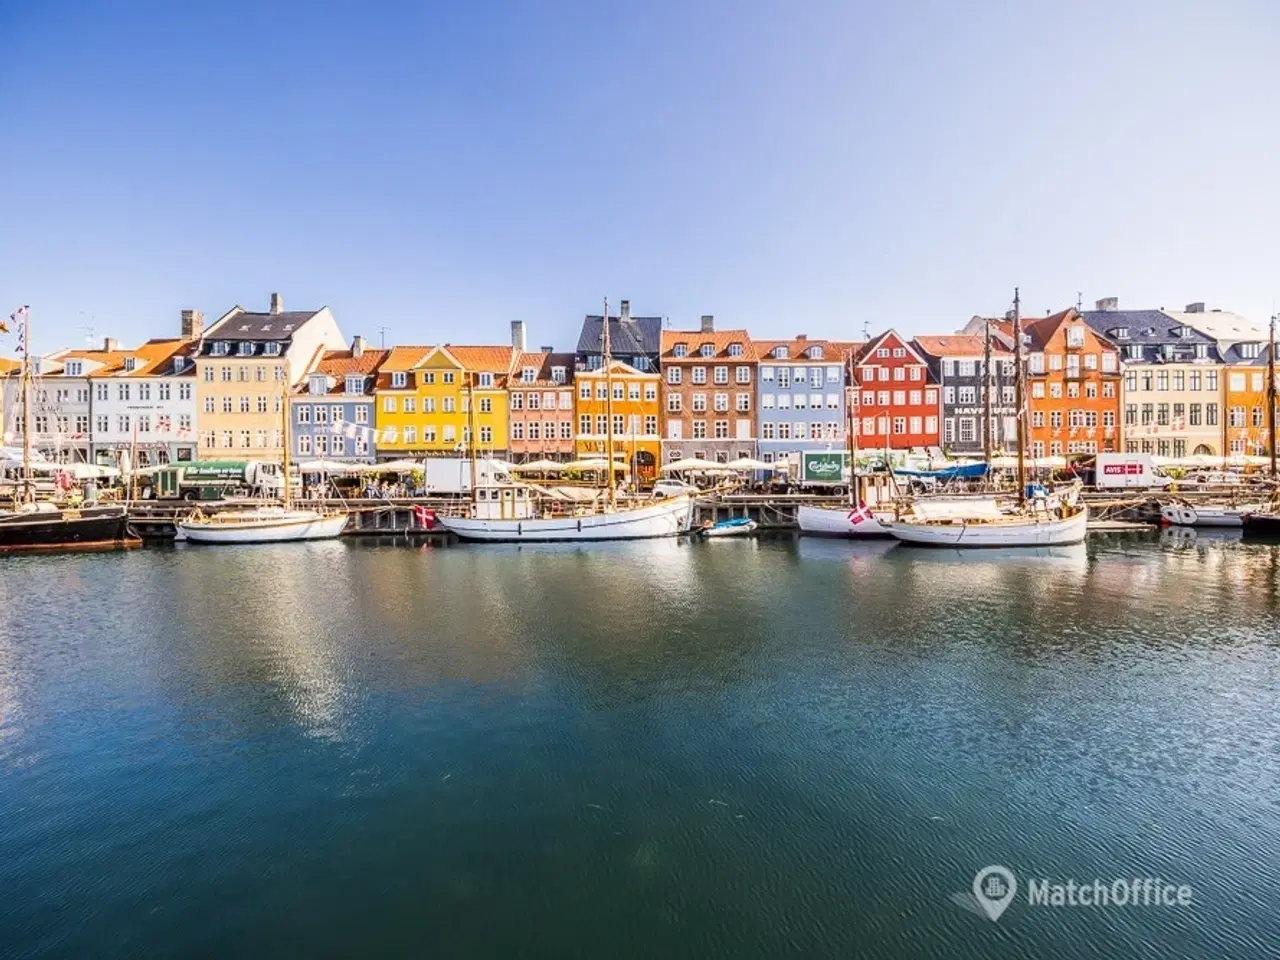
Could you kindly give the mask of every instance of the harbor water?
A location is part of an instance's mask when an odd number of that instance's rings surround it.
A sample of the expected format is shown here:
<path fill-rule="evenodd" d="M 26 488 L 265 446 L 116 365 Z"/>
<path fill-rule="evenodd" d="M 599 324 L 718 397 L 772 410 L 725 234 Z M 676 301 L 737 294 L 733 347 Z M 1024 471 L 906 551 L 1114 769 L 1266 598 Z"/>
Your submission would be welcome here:
<path fill-rule="evenodd" d="M 258 547 L 148 549 L 115 555 L 0 558 L 0 956 L 865 957 L 1263 957 L 1278 951 L 1280 886 L 1280 549 L 1221 537 L 1115 536 L 1052 552 L 931 552 L 890 544 L 788 539 L 434 548 L 347 541 Z M 964 906 L 976 870 L 1004 864 L 1023 882 L 1155 877 L 1193 889 L 1189 906 L 1033 907 L 1021 892 L 997 923 Z"/>

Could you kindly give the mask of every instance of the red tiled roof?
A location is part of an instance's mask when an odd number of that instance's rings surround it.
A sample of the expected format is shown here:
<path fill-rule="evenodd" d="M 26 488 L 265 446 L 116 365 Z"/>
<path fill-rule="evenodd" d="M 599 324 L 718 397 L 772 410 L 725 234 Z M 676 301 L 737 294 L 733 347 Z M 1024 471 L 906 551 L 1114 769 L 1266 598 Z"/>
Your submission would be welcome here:
<path fill-rule="evenodd" d="M 360 357 L 356 357 L 350 349 L 326 351 L 319 361 L 317 371 L 335 377 L 343 377 L 348 374 L 362 374 L 367 375 L 375 373 L 390 354 L 390 350 L 375 350 L 366 348 Z"/>
<path fill-rule="evenodd" d="M 524 386 L 563 386 L 572 382 L 574 374 L 575 354 L 565 353 L 539 351 L 522 353 L 517 357 L 508 387 L 517 388 Z M 557 385 L 551 378 L 552 367 L 563 367 L 565 371 L 565 380 Z M 522 370 L 527 367 L 534 367 L 536 372 L 534 381 L 530 383 L 522 380 Z"/>
<path fill-rule="evenodd" d="M 444 344 L 443 349 L 447 350 L 466 370 L 477 372 L 491 372 L 505 376 L 510 370 L 515 351 L 512 346 L 479 346 Z"/>
<path fill-rule="evenodd" d="M 388 351 L 388 355 L 380 367 L 380 373 L 408 371 L 414 368 L 434 347 L 430 346 L 395 346 Z"/>
<path fill-rule="evenodd" d="M 803 356 L 803 351 L 815 346 L 823 348 L 823 360 L 842 359 L 840 351 L 829 341 L 819 339 L 814 340 L 804 336 L 799 336 L 793 339 L 771 340 L 753 340 L 758 357 L 762 361 L 774 359 L 769 355 L 777 346 L 786 346 L 788 350 L 788 360 L 806 360 L 811 358 Z"/>
<path fill-rule="evenodd" d="M 985 345 L 985 338 L 980 336 L 959 334 L 943 336 L 917 336 L 914 341 L 920 351 L 934 357 L 980 357 L 984 355 Z M 992 355 L 1006 355 L 1008 352 L 1002 344 L 993 338 L 991 344 Z"/>
<path fill-rule="evenodd" d="M 730 359 L 738 361 L 753 362 L 758 360 L 757 351 L 746 329 L 704 331 L 698 330 L 662 330 L 661 335 L 661 357 L 663 361 L 686 360 L 692 361 L 697 360 L 702 345 L 710 343 L 713 347 L 712 359 Z M 672 350 L 677 343 L 686 344 L 688 356 L 684 357 L 674 357 Z M 728 353 L 729 346 L 736 343 L 742 346 L 742 356 L 730 357 Z"/>

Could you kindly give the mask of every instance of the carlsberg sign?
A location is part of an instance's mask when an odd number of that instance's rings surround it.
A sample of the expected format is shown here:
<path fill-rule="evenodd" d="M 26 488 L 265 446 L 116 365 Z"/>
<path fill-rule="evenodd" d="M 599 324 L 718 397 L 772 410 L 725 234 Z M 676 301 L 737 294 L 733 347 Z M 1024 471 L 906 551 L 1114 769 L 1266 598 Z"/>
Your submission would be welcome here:
<path fill-rule="evenodd" d="M 803 453 L 801 478 L 802 482 L 836 484 L 847 480 L 849 476 L 849 453 L 821 451 Z"/>

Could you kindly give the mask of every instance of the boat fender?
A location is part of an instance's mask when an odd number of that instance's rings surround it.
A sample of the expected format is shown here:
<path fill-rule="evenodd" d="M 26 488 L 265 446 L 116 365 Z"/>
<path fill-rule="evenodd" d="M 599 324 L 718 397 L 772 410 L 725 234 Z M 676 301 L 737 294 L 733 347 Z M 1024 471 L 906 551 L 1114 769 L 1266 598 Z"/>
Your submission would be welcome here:
<path fill-rule="evenodd" d="M 581 519 L 579 518 L 576 525 L 578 530 L 576 531 L 581 532 L 582 528 L 582 526 Z"/>
<path fill-rule="evenodd" d="M 1179 507 L 1175 505 L 1167 505 L 1161 509 L 1161 518 L 1164 523 L 1169 524 L 1177 524 L 1179 521 L 1178 517 L 1179 513 Z"/>
<path fill-rule="evenodd" d="M 517 535 L 522 537 L 523 528 L 522 530 L 523 526 L 522 521 L 517 523 Z"/>
<path fill-rule="evenodd" d="M 1198 515 L 1195 510 L 1189 507 L 1182 507 L 1178 513 L 1178 522 L 1183 525 L 1188 526 L 1194 525 L 1198 519 Z"/>

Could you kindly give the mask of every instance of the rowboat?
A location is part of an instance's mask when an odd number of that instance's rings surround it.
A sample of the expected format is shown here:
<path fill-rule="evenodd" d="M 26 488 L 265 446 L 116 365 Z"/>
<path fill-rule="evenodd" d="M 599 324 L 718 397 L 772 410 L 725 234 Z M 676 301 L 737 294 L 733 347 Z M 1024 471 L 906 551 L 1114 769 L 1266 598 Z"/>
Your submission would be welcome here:
<path fill-rule="evenodd" d="M 1161 509 L 1161 519 L 1172 525 L 1194 527 L 1218 527 L 1239 528 L 1243 526 L 1244 515 L 1260 513 L 1266 509 L 1265 503 L 1253 503 L 1255 504 L 1226 506 L 1218 505 L 1206 505 L 1170 504 Z"/>
<path fill-rule="evenodd" d="M 754 532 L 758 526 L 757 522 L 747 517 L 738 517 L 705 525 L 697 531 L 699 536 L 705 538 L 715 538 L 741 536 L 747 536 Z"/>

